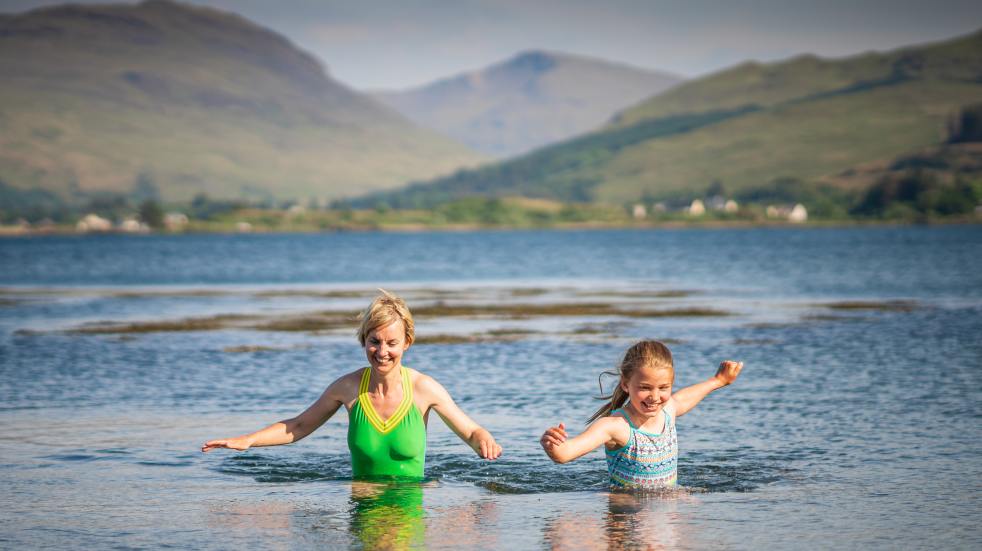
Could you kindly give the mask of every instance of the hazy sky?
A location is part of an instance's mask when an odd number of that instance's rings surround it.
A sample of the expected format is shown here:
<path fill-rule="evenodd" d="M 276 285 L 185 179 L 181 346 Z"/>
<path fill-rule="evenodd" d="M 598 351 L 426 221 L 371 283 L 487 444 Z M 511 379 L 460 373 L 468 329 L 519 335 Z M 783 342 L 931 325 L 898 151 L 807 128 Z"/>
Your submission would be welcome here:
<path fill-rule="evenodd" d="M 723 0 L 719 1 L 599 0 L 195 0 L 191 2 L 235 12 L 290 37 L 300 47 L 318 56 L 335 78 L 355 88 L 404 88 L 487 66 L 527 49 L 544 49 L 587 55 L 647 68 L 664 70 L 690 77 L 708 73 L 748 59 L 772 61 L 808 52 L 827 57 L 840 57 L 868 50 L 883 50 L 965 34 L 982 28 L 982 1 L 925 0 Z M 0 12 L 20 12 L 38 6 L 63 3 L 49 0 L 0 0 Z"/>

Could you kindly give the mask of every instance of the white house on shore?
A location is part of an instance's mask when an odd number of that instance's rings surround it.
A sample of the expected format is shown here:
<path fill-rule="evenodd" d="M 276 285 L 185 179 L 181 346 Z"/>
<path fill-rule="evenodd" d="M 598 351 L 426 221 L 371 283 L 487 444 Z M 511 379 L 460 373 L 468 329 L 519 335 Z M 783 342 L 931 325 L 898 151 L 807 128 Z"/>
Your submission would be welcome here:
<path fill-rule="evenodd" d="M 83 217 L 76 225 L 76 231 L 84 233 L 91 232 L 107 232 L 112 230 L 113 226 L 112 222 L 95 214 L 91 213 Z"/>
<path fill-rule="evenodd" d="M 169 212 L 164 215 L 163 223 L 167 230 L 172 231 L 181 231 L 188 225 L 189 221 L 188 216 L 180 212 Z"/>
<path fill-rule="evenodd" d="M 702 200 L 698 199 L 695 199 L 686 210 L 686 213 L 692 216 L 701 216 L 705 214 L 706 210 L 705 206 Z"/>
<path fill-rule="evenodd" d="M 802 223 L 807 221 L 808 217 L 807 209 L 802 204 L 798 203 L 793 206 L 781 206 L 769 205 L 765 211 L 768 218 L 783 218 L 793 223 Z"/>
<path fill-rule="evenodd" d="M 808 214 L 806 209 L 803 205 L 799 203 L 794 206 L 788 216 L 788 221 L 795 223 L 802 223 L 808 220 Z"/>
<path fill-rule="evenodd" d="M 136 218 L 128 218 L 119 223 L 118 230 L 125 233 L 148 233 L 150 230 L 149 226 L 145 223 Z"/>

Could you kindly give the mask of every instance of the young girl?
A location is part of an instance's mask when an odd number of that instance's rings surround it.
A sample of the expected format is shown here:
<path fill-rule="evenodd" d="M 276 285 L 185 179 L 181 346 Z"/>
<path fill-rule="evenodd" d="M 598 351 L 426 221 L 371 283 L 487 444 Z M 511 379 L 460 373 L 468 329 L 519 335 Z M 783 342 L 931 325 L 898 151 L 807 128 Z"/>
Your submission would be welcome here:
<path fill-rule="evenodd" d="M 731 384 L 738 376 L 743 366 L 743 362 L 723 361 L 714 377 L 703 382 L 684 388 L 673 394 L 674 369 L 671 353 L 664 344 L 650 339 L 633 345 L 626 353 L 619 368 L 620 380 L 608 402 L 590 417 L 587 431 L 569 440 L 563 423 L 547 429 L 539 441 L 547 454 L 555 463 L 566 463 L 604 445 L 611 483 L 616 486 L 651 488 L 676 485 L 677 477 L 677 444 L 675 419 L 693 408 L 712 391 Z"/>

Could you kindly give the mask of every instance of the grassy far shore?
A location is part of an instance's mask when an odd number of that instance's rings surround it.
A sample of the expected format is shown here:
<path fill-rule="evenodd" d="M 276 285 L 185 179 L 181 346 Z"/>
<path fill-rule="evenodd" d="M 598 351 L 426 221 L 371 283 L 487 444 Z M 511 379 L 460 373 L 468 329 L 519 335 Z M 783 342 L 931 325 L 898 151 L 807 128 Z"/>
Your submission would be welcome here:
<path fill-rule="evenodd" d="M 69 221 L 60 223 L 45 221 L 33 224 L 20 223 L 0 225 L 0 235 L 74 234 L 85 233 L 164 233 L 168 234 L 221 233 L 306 233 L 352 231 L 470 231 L 488 229 L 582 229 L 708 227 L 806 226 L 810 227 L 856 225 L 935 224 L 969 224 L 982 223 L 982 211 L 952 215 L 924 214 L 905 212 L 898 215 L 873 217 L 845 216 L 810 216 L 804 220 L 788 220 L 788 207 L 768 214 L 766 206 L 750 205 L 733 212 L 711 211 L 697 215 L 684 212 L 632 212 L 620 207 L 591 205 L 568 205 L 549 208 L 518 206 L 506 200 L 482 200 L 484 206 L 474 212 L 375 209 L 361 210 L 260 209 L 256 208 L 235 209 L 206 219 L 189 218 L 186 223 L 167 226 L 162 223 L 151 226 L 144 223 L 122 227 L 118 218 L 110 228 L 102 230 L 81 230 L 76 222 Z M 140 221 L 139 217 L 135 216 L 129 220 Z"/>
<path fill-rule="evenodd" d="M 381 202 L 370 208 L 355 209 L 341 201 L 324 208 L 311 208 L 295 202 L 261 205 L 197 196 L 189 204 L 163 204 L 149 197 L 137 203 L 124 196 L 97 198 L 84 205 L 0 209 L 0 234 L 115 232 L 148 233 L 152 231 L 182 233 L 471 230 L 482 229 L 670 227 L 706 226 L 713 227 L 799 224 L 824 225 L 943 223 L 977 223 L 982 221 L 982 180 L 961 176 L 944 179 L 923 170 L 911 170 L 881 180 L 861 193 L 786 178 L 732 199 L 717 181 L 699 196 L 659 200 L 647 196 L 621 205 L 598 203 L 582 203 L 520 197 L 466 197 L 446 202 L 427 209 L 394 209 Z"/>

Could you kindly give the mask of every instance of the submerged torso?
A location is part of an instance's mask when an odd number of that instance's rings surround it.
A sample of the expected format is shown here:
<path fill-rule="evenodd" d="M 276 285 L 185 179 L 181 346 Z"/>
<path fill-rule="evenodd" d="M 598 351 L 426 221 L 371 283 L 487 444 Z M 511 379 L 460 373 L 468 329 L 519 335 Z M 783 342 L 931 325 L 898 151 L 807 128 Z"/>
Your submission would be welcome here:
<path fill-rule="evenodd" d="M 370 401 L 369 389 L 370 368 L 364 368 L 358 396 L 349 413 L 348 441 L 354 478 L 390 477 L 409 478 L 422 478 L 425 458 L 426 432 L 424 419 L 414 401 L 409 371 L 404 367 L 400 367 L 402 375 L 403 397 L 397 409 L 388 419 L 383 422 Z"/>

